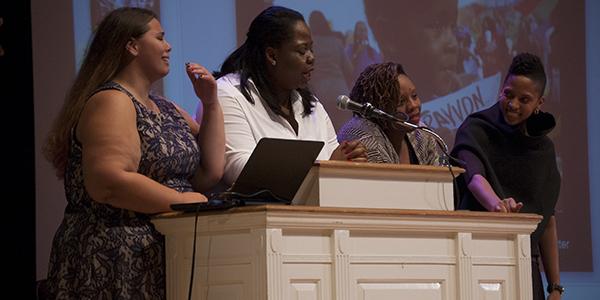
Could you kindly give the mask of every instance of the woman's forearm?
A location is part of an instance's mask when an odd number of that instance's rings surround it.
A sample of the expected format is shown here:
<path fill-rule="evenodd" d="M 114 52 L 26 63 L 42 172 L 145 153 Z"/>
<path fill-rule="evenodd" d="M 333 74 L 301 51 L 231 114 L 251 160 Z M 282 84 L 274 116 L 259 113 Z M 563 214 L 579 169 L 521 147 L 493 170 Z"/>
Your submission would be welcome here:
<path fill-rule="evenodd" d="M 501 201 L 500 197 L 496 194 L 491 186 L 487 180 L 483 176 L 479 174 L 475 174 L 471 179 L 467 186 L 473 195 L 486 210 L 491 211 L 497 211 L 497 206 L 500 205 Z"/>
<path fill-rule="evenodd" d="M 542 261 L 547 280 L 549 284 L 556 283 L 560 283 L 559 259 L 558 248 L 557 231 L 556 220 L 554 216 L 551 216 L 541 237 L 540 242 L 540 248 Z"/>

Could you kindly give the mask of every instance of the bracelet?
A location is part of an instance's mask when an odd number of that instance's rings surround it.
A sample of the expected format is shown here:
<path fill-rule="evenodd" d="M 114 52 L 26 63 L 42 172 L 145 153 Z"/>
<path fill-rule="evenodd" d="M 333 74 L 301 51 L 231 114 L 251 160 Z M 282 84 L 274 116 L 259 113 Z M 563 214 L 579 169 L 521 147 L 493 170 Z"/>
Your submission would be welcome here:
<path fill-rule="evenodd" d="M 553 283 L 548 285 L 547 290 L 548 293 L 552 293 L 554 291 L 558 291 L 561 295 L 564 293 L 565 289 L 563 286 L 558 283 Z"/>

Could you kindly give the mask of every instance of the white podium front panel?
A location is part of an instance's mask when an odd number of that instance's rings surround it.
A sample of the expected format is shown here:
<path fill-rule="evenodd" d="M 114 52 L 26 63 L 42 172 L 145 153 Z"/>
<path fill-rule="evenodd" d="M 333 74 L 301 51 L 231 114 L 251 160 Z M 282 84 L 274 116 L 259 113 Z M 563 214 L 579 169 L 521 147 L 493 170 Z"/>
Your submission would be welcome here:
<path fill-rule="evenodd" d="M 198 226 L 193 298 L 217 300 L 228 299 L 343 299 L 348 300 L 371 299 L 532 299 L 529 236 L 542 217 L 529 214 L 510 214 L 478 212 L 449 212 L 425 210 L 361 209 L 288 206 L 257 206 L 231 209 L 227 212 L 216 212 L 199 215 Z M 153 220 L 158 230 L 166 235 L 167 283 L 167 299 L 186 299 L 189 284 L 194 223 L 194 215 L 166 214 Z"/>
<path fill-rule="evenodd" d="M 339 161 L 319 161 L 312 167 L 294 198 L 293 204 L 327 207 L 380 208 L 407 209 L 424 209 L 454 211 L 453 178 L 465 171 L 456 167 L 451 168 L 435 166 L 366 163 Z"/>

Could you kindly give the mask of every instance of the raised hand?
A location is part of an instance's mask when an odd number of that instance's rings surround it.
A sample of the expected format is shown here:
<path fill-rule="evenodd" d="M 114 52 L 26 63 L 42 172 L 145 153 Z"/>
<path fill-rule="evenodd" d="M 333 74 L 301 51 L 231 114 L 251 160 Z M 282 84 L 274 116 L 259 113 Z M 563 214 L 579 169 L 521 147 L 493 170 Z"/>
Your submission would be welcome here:
<path fill-rule="evenodd" d="M 193 86 L 194 90 L 196 94 L 200 99 L 204 105 L 210 105 L 217 102 L 217 86 L 215 78 L 212 76 L 211 72 L 201 65 L 195 63 L 187 62 L 186 65 L 186 72 Z"/>

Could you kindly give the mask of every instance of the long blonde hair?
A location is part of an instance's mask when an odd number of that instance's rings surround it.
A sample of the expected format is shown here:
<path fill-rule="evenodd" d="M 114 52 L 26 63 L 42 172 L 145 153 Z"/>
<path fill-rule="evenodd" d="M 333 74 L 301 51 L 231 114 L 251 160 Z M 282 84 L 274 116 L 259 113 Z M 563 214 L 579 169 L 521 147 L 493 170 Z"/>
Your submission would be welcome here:
<path fill-rule="evenodd" d="M 81 113 L 87 101 L 94 91 L 103 84 L 111 80 L 133 59 L 126 49 L 127 43 L 133 38 L 138 38 L 149 30 L 148 23 L 156 16 L 152 11 L 140 8 L 125 7 L 114 10 L 105 17 L 97 28 L 80 69 L 60 111 L 52 126 L 43 150 L 45 157 L 54 165 L 58 178 L 64 178 L 64 175 L 68 157 L 70 138 L 71 132 L 77 124 Z"/>

